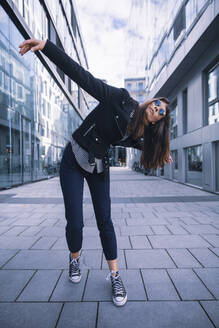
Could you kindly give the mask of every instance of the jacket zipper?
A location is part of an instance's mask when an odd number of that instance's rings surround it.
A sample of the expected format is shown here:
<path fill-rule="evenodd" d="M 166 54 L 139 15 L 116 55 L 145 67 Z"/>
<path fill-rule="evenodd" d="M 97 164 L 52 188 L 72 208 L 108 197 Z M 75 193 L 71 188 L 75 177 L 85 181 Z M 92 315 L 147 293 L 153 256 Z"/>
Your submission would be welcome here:
<path fill-rule="evenodd" d="M 95 123 L 93 124 L 87 129 L 83 135 L 84 136 L 86 136 L 90 131 L 96 124 Z"/>
<path fill-rule="evenodd" d="M 115 116 L 114 117 L 114 118 L 116 122 L 118 128 L 122 136 L 123 138 L 124 136 L 121 129 Z"/>

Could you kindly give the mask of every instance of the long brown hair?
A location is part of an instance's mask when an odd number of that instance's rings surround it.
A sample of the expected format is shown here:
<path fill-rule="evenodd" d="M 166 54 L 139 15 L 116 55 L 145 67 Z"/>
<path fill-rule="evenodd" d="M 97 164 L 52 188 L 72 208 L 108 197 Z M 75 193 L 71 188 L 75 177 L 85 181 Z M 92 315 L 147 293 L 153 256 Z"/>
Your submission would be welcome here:
<path fill-rule="evenodd" d="M 171 120 L 170 115 L 170 108 L 168 105 L 170 102 L 168 98 L 164 97 L 157 97 L 146 101 L 138 106 L 134 113 L 133 117 L 128 127 L 128 131 L 131 135 L 134 140 L 136 140 L 143 137 L 143 146 L 140 161 L 141 165 L 146 169 L 156 169 L 159 167 L 163 167 L 164 163 L 168 158 L 170 151 L 170 124 Z M 145 110 L 150 103 L 157 99 L 161 100 L 167 104 L 166 109 L 166 115 L 158 121 L 153 125 L 152 123 L 147 121 L 145 114 Z"/>

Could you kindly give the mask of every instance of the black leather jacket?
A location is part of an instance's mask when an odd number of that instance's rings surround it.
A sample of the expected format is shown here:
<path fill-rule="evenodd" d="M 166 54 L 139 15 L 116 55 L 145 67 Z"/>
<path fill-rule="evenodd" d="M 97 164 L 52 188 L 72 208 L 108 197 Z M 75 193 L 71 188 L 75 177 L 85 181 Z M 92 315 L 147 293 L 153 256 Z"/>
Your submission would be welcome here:
<path fill-rule="evenodd" d="M 90 165 L 95 164 L 94 157 L 101 158 L 103 159 L 104 172 L 109 169 L 109 162 L 108 153 L 110 145 L 120 145 L 126 147 L 133 147 L 141 150 L 143 146 L 143 139 L 133 140 L 130 136 L 124 139 L 128 123 L 129 123 L 138 104 L 138 102 L 131 97 L 128 91 L 124 88 L 116 88 L 105 83 L 100 79 L 96 78 L 76 62 L 61 49 L 49 40 L 47 39 L 42 52 L 66 74 L 82 88 L 100 102 L 89 114 L 78 128 L 72 134 L 75 139 L 81 147 L 88 151 Z"/>

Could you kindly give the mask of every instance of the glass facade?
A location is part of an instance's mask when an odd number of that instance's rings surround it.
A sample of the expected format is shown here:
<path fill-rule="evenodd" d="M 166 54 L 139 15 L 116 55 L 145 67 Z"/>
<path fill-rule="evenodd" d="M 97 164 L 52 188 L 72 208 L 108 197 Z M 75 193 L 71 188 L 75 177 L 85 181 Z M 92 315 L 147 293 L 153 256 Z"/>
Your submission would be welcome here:
<path fill-rule="evenodd" d="M 216 170 L 215 169 L 216 173 L 215 189 L 218 193 L 219 191 L 219 141 L 215 142 L 215 164 L 214 162 L 215 166 Z"/>
<path fill-rule="evenodd" d="M 68 100 L 61 89 L 50 74 L 45 68 L 35 54 L 29 52 L 24 56 L 20 56 L 18 45 L 24 41 L 24 38 L 1 6 L 0 7 L 0 188 L 6 188 L 29 181 L 37 180 L 57 172 L 63 150 L 73 131 L 78 127 L 82 120 L 71 103 Z M 36 5 L 39 1 L 26 1 L 22 2 L 17 1 L 18 5 L 22 7 L 21 3 L 25 6 L 27 3 Z M 31 24 L 31 18 L 26 12 L 25 20 L 29 18 L 29 24 Z M 44 34 L 48 33 L 44 25 Z M 24 12 L 28 9 L 23 8 Z M 36 15 L 40 15 L 39 11 Z"/>
<path fill-rule="evenodd" d="M 149 93 L 153 88 L 155 83 L 158 79 L 161 72 L 165 65 L 168 65 L 172 57 L 180 42 L 183 41 L 183 35 L 189 31 L 189 30 L 195 22 L 205 5 L 207 6 L 208 0 L 189 0 L 186 2 L 182 0 L 176 1 L 172 0 L 164 1 L 159 1 L 149 0 L 147 9 L 150 14 L 147 18 L 148 30 L 147 42 L 148 46 L 147 49 L 146 82 L 147 80 L 146 91 Z M 161 11 L 163 15 L 160 15 Z"/>
<path fill-rule="evenodd" d="M 212 124 L 219 122 L 219 63 L 217 63 L 214 67 L 208 74 L 208 123 L 209 125 Z"/>
<path fill-rule="evenodd" d="M 202 145 L 198 145 L 196 146 L 188 147 L 186 150 L 186 181 L 190 183 L 195 185 L 202 186 L 202 168 L 203 158 L 202 149 Z"/>
<path fill-rule="evenodd" d="M 176 179 L 177 181 L 178 177 L 178 150 L 171 150 L 171 152 L 173 160 L 172 169 L 173 167 L 173 179 Z"/>
<path fill-rule="evenodd" d="M 173 106 L 171 113 L 171 124 L 170 139 L 173 139 L 177 137 L 178 135 L 178 108 L 177 104 Z"/>

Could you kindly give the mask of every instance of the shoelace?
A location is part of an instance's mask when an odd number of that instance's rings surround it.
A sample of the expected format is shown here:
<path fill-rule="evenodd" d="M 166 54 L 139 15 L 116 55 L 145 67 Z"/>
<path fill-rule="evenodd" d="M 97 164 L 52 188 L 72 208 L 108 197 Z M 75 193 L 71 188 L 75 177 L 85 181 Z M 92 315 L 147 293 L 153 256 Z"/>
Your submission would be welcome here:
<path fill-rule="evenodd" d="M 124 296 L 125 292 L 125 290 L 120 276 L 118 273 L 118 275 L 113 277 L 112 282 L 112 287 L 115 295 L 118 296 Z M 106 278 L 106 280 L 109 280 L 111 275 L 111 271 L 110 274 L 109 272 Z"/>
<path fill-rule="evenodd" d="M 72 258 L 70 262 L 70 267 L 69 271 L 71 272 L 68 272 L 72 274 L 77 272 L 77 274 L 79 270 L 80 272 L 79 265 L 79 261 L 78 261 L 80 257 L 80 254 L 76 260 L 76 258 Z"/>

